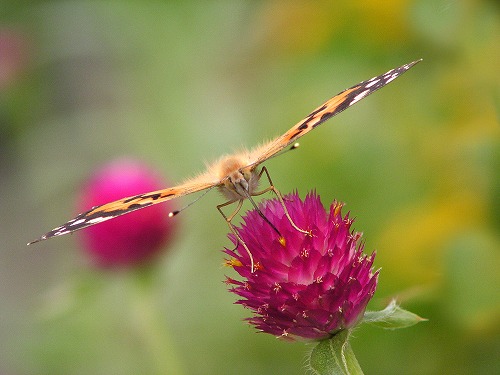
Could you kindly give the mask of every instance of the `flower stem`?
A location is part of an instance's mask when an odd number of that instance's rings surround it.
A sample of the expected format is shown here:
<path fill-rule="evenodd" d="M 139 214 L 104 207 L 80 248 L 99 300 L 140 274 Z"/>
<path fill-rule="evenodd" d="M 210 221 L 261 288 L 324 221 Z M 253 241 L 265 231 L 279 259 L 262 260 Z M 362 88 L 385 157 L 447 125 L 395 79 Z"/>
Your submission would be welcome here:
<path fill-rule="evenodd" d="M 363 373 L 348 341 L 349 334 L 350 334 L 349 330 L 343 330 L 329 339 L 321 341 L 314 347 L 309 356 L 309 367 L 315 374 L 322 375 L 362 375 Z"/>
<path fill-rule="evenodd" d="M 158 315 L 159 309 L 152 281 L 152 270 L 142 270 L 137 272 L 132 278 L 131 283 L 131 289 L 134 291 L 131 296 L 131 316 L 136 333 L 143 343 L 149 355 L 148 361 L 151 366 L 152 373 L 159 374 L 184 374 L 184 371 L 175 352 L 174 346 L 169 339 L 168 330 L 164 323 L 165 317 Z"/>

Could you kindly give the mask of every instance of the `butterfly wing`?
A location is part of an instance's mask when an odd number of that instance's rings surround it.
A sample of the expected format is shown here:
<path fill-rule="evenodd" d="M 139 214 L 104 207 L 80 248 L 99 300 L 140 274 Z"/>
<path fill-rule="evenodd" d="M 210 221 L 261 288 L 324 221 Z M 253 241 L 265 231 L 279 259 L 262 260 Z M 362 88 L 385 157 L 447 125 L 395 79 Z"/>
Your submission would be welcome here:
<path fill-rule="evenodd" d="M 63 225 L 55 228 L 32 242 L 28 243 L 28 245 L 57 236 L 63 235 L 69 233 L 112 219 L 118 216 L 160 203 L 185 195 L 217 186 L 219 182 L 205 181 L 205 176 L 199 176 L 202 178 L 197 178 L 178 186 L 142 194 L 137 195 L 94 207 L 88 211 L 81 213 L 74 218 Z"/>
<path fill-rule="evenodd" d="M 250 160 L 256 160 L 246 167 L 254 167 L 278 153 L 299 138 L 330 118 L 341 112 L 370 94 L 389 83 L 422 60 L 418 60 L 392 70 L 386 73 L 363 82 L 341 92 L 310 113 L 307 117 L 293 127 L 280 137 L 252 151 Z M 176 187 L 169 188 L 122 199 L 117 201 L 94 207 L 88 211 L 80 214 L 65 224 L 54 229 L 29 244 L 41 241 L 49 238 L 66 234 L 109 220 L 121 215 L 143 208 L 188 194 L 207 189 L 220 185 L 225 180 L 213 181 L 213 175 L 207 173 Z"/>
<path fill-rule="evenodd" d="M 387 72 L 383 74 L 362 82 L 341 92 L 327 101 L 322 105 L 314 110 L 305 118 L 281 136 L 254 151 L 256 161 L 251 165 L 257 165 L 272 157 L 304 135 L 322 123 L 353 105 L 370 94 L 386 85 L 404 73 L 416 64 L 422 60 L 420 59 Z"/>

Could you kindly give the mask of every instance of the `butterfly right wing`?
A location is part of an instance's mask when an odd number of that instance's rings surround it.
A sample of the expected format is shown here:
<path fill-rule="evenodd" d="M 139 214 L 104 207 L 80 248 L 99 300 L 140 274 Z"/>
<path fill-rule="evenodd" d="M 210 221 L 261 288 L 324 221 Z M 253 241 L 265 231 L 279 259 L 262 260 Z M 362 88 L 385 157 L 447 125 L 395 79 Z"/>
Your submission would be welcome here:
<path fill-rule="evenodd" d="M 338 114 L 372 93 L 388 84 L 422 60 L 420 59 L 389 71 L 383 74 L 357 84 L 341 92 L 327 101 L 322 105 L 314 110 L 306 117 L 281 136 L 251 152 L 255 161 L 251 165 L 257 165 L 274 156 L 301 137 L 332 117 Z"/>
<path fill-rule="evenodd" d="M 28 245 L 54 237 L 74 232 L 81 229 L 109 220 L 121 215 L 125 214 L 153 205 L 192 193 L 211 188 L 218 185 L 219 181 L 215 182 L 211 181 L 203 175 L 202 176 L 186 182 L 178 186 L 137 195 L 94 207 L 88 211 L 81 213 L 74 218 L 63 225 L 55 228 L 32 242 L 28 243 Z"/>

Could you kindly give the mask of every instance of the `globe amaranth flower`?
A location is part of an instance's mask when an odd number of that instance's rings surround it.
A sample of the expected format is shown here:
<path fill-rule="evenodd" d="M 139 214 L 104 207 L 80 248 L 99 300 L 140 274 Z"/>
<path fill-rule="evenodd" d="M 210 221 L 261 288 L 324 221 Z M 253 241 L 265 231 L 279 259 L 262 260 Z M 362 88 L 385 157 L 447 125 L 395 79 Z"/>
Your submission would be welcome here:
<path fill-rule="evenodd" d="M 172 236 L 175 223 L 167 214 L 173 210 L 171 202 L 145 208 L 90 227 L 79 232 L 84 250 L 89 253 L 94 264 L 100 267 L 110 267 L 133 266 L 152 260 L 161 251 Z M 168 185 L 150 168 L 138 161 L 130 159 L 118 159 L 107 164 L 95 172 L 83 187 L 78 204 L 78 212 L 85 211 L 94 206 L 114 201 L 122 198 L 163 188 Z"/>
<path fill-rule="evenodd" d="M 232 257 L 226 262 L 245 280 L 241 281 L 228 277 L 226 283 L 232 286 L 230 290 L 242 298 L 236 302 L 253 311 L 253 317 L 246 319 L 259 330 L 289 340 L 319 340 L 326 339 L 343 329 L 350 329 L 362 318 L 367 304 L 375 292 L 379 271 L 373 272 L 372 267 L 375 255 L 367 256 L 362 253 L 361 234 L 350 230 L 352 222 L 348 214 L 343 217 L 341 211 L 343 204 L 333 201 L 328 214 L 316 193 L 309 193 L 303 202 L 296 193 L 285 197 L 285 203 L 292 219 L 299 228 L 311 231 L 311 236 L 305 235 L 293 228 L 278 200 L 270 200 L 261 205 L 261 211 L 286 240 L 285 247 L 281 244 L 275 230 L 254 210 L 247 213 L 241 226 L 237 231 L 251 252 L 255 262 L 255 271 L 251 270 L 249 255 L 232 233 L 228 235 L 237 247 L 233 250 L 225 249 L 225 253 Z"/>

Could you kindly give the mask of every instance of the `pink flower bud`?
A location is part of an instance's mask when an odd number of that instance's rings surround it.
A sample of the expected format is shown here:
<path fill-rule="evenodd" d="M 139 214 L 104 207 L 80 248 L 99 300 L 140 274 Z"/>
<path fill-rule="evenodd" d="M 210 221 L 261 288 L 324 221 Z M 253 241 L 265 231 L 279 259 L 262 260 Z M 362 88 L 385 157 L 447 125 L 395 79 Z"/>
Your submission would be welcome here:
<path fill-rule="evenodd" d="M 102 267 L 133 266 L 144 263 L 157 256 L 160 251 L 165 248 L 173 233 L 174 221 L 167 216 L 174 208 L 170 201 L 139 210 L 90 227 L 79 232 L 84 250 L 89 254 L 96 265 Z M 94 173 L 84 186 L 78 204 L 78 212 L 85 211 L 94 206 L 114 201 L 126 197 L 161 189 L 170 185 L 161 179 L 156 172 L 142 163 L 131 159 L 119 159 L 105 165 Z"/>

